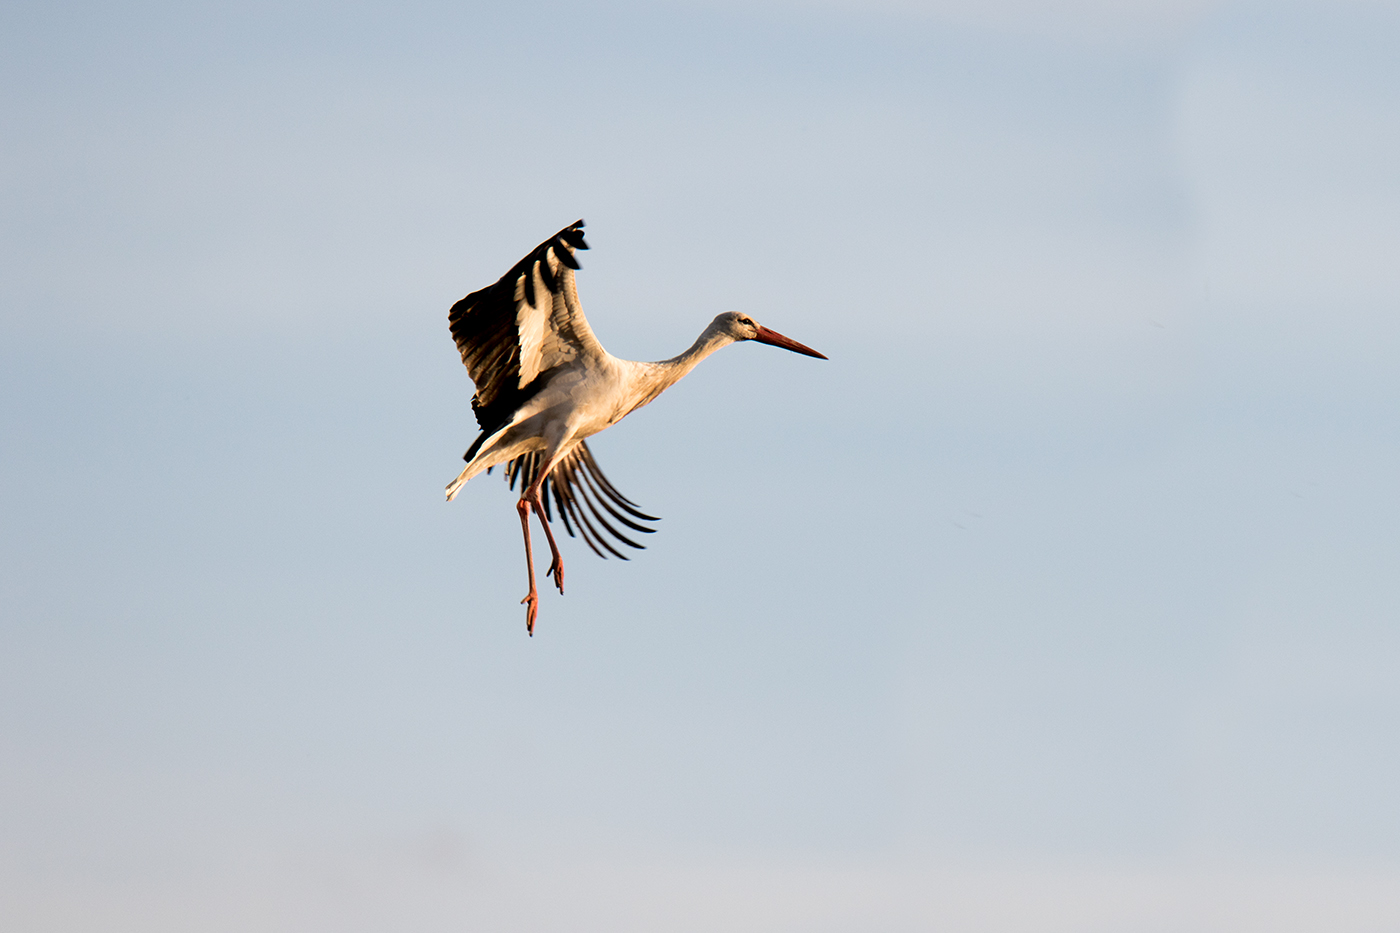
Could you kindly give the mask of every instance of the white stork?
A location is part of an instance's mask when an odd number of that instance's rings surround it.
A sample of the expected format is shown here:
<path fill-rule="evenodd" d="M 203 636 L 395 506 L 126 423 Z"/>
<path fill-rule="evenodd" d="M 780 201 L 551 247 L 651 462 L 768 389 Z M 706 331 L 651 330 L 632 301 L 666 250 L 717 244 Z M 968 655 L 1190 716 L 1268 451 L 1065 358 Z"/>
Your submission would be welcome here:
<path fill-rule="evenodd" d="M 516 506 L 524 534 L 530 590 L 521 603 L 527 606 L 527 631 L 532 635 L 538 607 L 529 518 L 532 507 L 547 536 L 553 560 L 548 571 L 562 595 L 564 575 L 561 555 L 550 528 L 550 493 L 571 537 L 575 528 L 600 558 L 605 550 L 625 560 L 593 523 L 625 545 L 642 548 L 611 525 L 608 517 L 638 533 L 655 531 L 638 522 L 660 520 L 641 512 L 605 479 L 584 441 L 651 401 L 715 351 L 736 341 L 753 340 L 826 360 L 825 356 L 734 311 L 718 315 L 688 350 L 666 361 L 638 362 L 615 358 L 600 345 L 583 314 L 575 286 L 576 250 L 587 249 L 580 219 L 541 244 L 493 285 L 466 296 L 449 310 L 450 329 L 476 390 L 471 404 L 482 432 L 463 456 L 468 465 L 446 489 L 449 502 L 469 479 L 502 463 L 511 489 L 519 478 L 523 490 Z"/>

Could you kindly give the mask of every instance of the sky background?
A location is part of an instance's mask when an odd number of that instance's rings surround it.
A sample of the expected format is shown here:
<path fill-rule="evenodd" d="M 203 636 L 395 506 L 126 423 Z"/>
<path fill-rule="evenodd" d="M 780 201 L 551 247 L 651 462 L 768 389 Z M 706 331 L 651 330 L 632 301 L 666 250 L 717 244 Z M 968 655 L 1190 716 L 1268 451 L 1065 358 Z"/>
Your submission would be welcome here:
<path fill-rule="evenodd" d="M 1390 3 L 1043 2 L 1039 0 L 628 4 L 137 3 L 9 3 L 0 20 L 0 926 L 21 931 L 986 931 L 1382 931 L 1400 927 L 1400 575 L 1400 6 Z M 831 356 L 826 363 L 752 344 L 727 349 L 591 446 L 614 484 L 664 522 L 633 562 L 601 561 L 567 541 L 568 596 L 544 592 L 536 638 L 525 637 L 519 527 L 505 483 L 482 476 L 448 506 L 441 499 L 476 431 L 446 309 L 578 216 L 590 224 L 578 289 L 597 335 L 615 355 L 656 360 L 680 352 L 718 311 L 738 310 Z"/>

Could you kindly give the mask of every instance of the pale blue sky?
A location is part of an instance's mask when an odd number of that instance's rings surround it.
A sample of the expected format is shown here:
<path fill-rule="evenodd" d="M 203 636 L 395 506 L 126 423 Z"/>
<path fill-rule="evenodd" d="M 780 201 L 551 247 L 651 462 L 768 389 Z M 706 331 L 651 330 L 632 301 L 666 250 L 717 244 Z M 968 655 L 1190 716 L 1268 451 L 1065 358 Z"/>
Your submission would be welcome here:
<path fill-rule="evenodd" d="M 1380 930 L 1400 925 L 1400 536 L 1400 316 L 1400 9 L 1393 4 L 1038 3 L 535 5 L 519 13 L 439 4 L 11 5 L 1 15 L 0 477 L 0 921 L 24 930 L 1180 930 Z M 623 565 L 568 542 L 569 595 L 544 594 L 537 637 L 524 637 L 519 528 L 505 483 L 483 476 L 448 506 L 441 496 L 474 434 L 468 381 L 446 331 L 446 308 L 578 216 L 590 223 L 579 290 L 596 332 L 614 354 L 649 360 L 674 355 L 720 310 L 739 310 L 830 355 L 827 364 L 751 344 L 726 350 L 593 446 L 610 479 L 662 522 L 647 551 Z"/>

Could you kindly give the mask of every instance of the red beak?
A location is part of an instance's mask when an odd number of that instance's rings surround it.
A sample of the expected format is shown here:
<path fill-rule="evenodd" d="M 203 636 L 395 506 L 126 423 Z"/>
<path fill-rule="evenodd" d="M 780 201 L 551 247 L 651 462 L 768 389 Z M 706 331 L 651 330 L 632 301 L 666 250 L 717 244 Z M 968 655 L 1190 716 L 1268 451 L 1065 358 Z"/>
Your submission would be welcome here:
<path fill-rule="evenodd" d="M 759 326 L 753 339 L 758 342 L 786 349 L 801 354 L 826 360 L 826 356 L 806 346 L 763 326 Z"/>

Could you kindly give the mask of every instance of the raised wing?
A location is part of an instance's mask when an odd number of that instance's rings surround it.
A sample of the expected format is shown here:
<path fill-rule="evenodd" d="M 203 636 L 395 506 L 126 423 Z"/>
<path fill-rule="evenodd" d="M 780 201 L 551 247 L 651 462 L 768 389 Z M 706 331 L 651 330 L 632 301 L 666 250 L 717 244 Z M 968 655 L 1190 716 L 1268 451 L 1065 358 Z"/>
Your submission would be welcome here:
<path fill-rule="evenodd" d="M 547 518 L 552 522 L 551 498 L 570 536 L 580 536 L 598 556 L 605 558 L 604 550 L 624 560 L 629 559 L 608 542 L 609 536 L 633 548 L 644 549 L 642 545 L 628 538 L 609 522 L 609 518 L 636 532 L 654 533 L 656 529 L 641 525 L 638 521 L 656 522 L 661 519 L 639 511 L 634 503 L 618 492 L 602 473 L 585 442 L 580 442 L 573 450 L 558 462 L 542 484 L 542 498 Z M 533 481 L 541 465 L 542 453 L 533 452 L 512 460 L 506 465 L 505 474 L 511 488 L 520 480 L 522 491 Z"/>
<path fill-rule="evenodd" d="M 573 253 L 588 248 L 583 236 L 584 220 L 578 220 L 542 243 L 493 285 L 466 296 L 450 309 L 449 322 L 452 335 L 476 388 L 472 406 L 483 431 L 501 426 L 534 391 L 530 385 L 542 374 L 581 357 L 600 357 L 606 354 L 588 325 L 577 295 L 574 272 L 580 266 Z"/>

